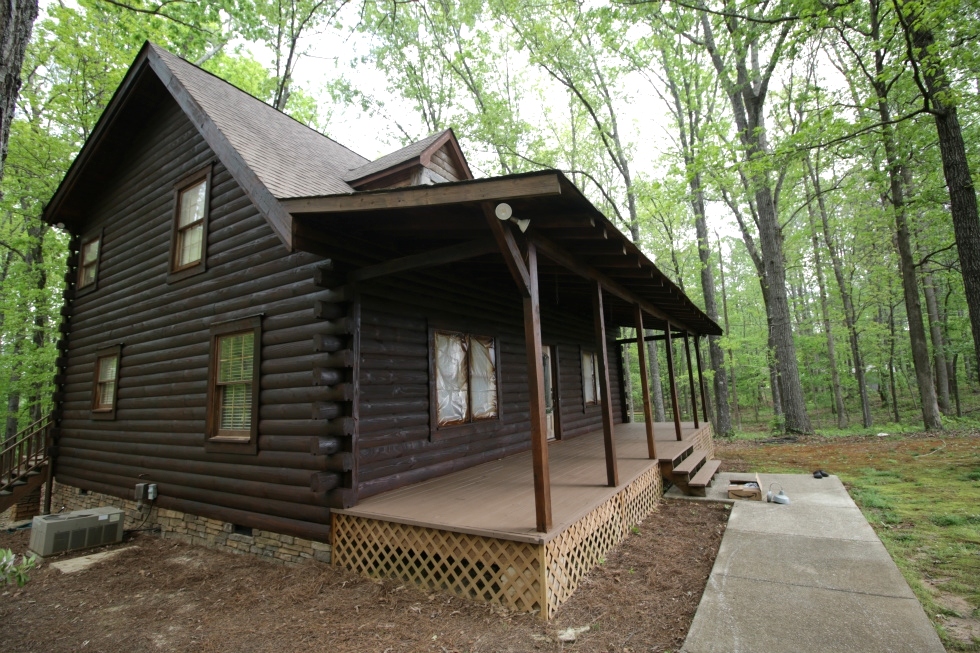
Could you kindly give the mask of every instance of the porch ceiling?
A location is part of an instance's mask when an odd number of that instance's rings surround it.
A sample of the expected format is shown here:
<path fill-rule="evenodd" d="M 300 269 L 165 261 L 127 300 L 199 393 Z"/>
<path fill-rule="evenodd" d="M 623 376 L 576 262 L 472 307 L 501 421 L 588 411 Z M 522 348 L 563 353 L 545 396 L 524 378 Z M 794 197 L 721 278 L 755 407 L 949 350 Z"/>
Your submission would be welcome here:
<path fill-rule="evenodd" d="M 444 263 L 464 273 L 467 280 L 498 290 L 515 289 L 500 252 L 493 245 L 493 237 L 484 215 L 484 203 L 508 202 L 515 218 L 531 220 L 525 235 L 516 237 L 522 245 L 529 240 L 538 243 L 541 301 L 578 308 L 591 307 L 591 280 L 580 276 L 581 268 L 591 269 L 629 294 L 656 307 L 675 327 L 697 334 L 720 335 L 723 331 L 672 282 L 559 171 L 545 171 L 497 178 L 283 201 L 284 206 L 293 216 L 294 243 L 301 250 L 315 239 L 321 252 L 327 242 L 338 252 L 358 252 L 356 268 L 444 249 L 449 260 L 455 248 L 468 247 L 466 261 Z M 606 314 L 610 325 L 630 327 L 636 325 L 632 303 L 607 291 Z M 652 315 L 644 321 L 649 328 L 665 329 L 665 321 Z M 581 267 L 578 273 L 568 269 L 569 260 Z"/>

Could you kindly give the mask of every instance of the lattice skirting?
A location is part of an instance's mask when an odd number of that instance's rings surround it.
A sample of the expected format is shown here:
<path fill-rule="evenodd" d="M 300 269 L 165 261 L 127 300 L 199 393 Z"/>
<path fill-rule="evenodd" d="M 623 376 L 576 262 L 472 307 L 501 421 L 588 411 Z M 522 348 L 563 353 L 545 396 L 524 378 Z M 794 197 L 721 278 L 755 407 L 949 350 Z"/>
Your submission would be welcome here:
<path fill-rule="evenodd" d="M 532 543 L 462 533 L 336 513 L 333 525 L 333 563 L 367 576 L 395 578 L 411 582 L 427 590 L 447 591 L 466 598 L 501 604 L 520 611 L 536 612 L 548 620 L 575 590 L 584 576 L 630 533 L 631 528 L 655 510 L 663 491 L 659 469 L 654 466 L 582 518 L 546 542 Z"/>

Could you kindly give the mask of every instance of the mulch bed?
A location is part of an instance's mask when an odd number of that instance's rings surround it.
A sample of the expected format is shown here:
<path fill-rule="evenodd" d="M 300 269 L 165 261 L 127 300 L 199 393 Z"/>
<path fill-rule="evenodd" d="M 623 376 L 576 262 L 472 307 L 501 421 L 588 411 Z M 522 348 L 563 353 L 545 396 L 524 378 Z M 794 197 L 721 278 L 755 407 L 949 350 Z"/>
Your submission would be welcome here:
<path fill-rule="evenodd" d="M 64 574 L 47 564 L 34 571 L 25 588 L 7 587 L 0 590 L 0 612 L 4 651 L 86 652 L 183 651 L 266 651 L 397 652 L 411 651 L 458 652 L 499 651 L 676 651 L 683 643 L 710 572 L 729 515 L 727 505 L 668 500 L 594 570 L 549 624 L 535 617 L 442 594 L 428 594 L 396 581 L 369 580 L 324 564 L 285 566 L 254 558 L 184 544 L 146 534 L 131 537 L 120 555 L 80 572 Z M 0 546 L 22 552 L 27 548 L 28 532 L 0 533 Z M 568 628 L 584 629 L 573 642 L 560 641 L 559 635 Z"/>

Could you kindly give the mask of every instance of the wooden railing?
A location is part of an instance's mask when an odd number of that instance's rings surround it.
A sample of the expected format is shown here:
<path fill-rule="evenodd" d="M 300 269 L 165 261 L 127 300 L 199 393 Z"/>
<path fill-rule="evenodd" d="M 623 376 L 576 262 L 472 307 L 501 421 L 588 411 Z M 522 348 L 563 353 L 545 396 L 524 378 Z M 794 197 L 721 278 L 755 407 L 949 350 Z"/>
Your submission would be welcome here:
<path fill-rule="evenodd" d="M 50 414 L 31 424 L 3 443 L 3 448 L 0 452 L 0 492 L 7 490 L 21 481 L 28 475 L 48 463 L 48 443 L 52 420 Z"/>

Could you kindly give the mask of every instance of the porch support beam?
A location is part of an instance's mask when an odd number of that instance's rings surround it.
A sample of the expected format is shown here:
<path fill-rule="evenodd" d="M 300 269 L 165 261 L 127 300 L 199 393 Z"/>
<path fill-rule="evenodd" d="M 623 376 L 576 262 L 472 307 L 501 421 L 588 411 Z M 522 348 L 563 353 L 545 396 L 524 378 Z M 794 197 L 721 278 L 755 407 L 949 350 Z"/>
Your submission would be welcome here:
<path fill-rule="evenodd" d="M 599 364 L 599 382 L 601 390 L 601 407 L 607 478 L 607 484 L 611 487 L 618 486 L 618 472 L 613 429 L 613 420 L 609 374 L 610 364 L 606 334 L 602 293 L 604 288 L 598 281 L 594 281 L 592 295 L 597 353 Z"/>
<path fill-rule="evenodd" d="M 527 270 L 529 279 L 528 294 L 523 300 L 524 322 L 527 357 L 531 423 L 531 442 L 535 500 L 536 526 L 539 532 L 547 532 L 552 527 L 552 517 L 544 386 L 541 329 L 536 250 L 532 242 L 528 244 Z"/>
<path fill-rule="evenodd" d="M 702 367 L 702 360 L 700 350 L 700 337 L 696 337 L 694 343 L 698 376 L 698 381 L 700 389 L 702 404 L 702 414 L 705 422 L 709 422 L 708 405 L 706 395 L 706 389 L 703 378 Z"/>
<path fill-rule="evenodd" d="M 637 347 L 643 405 L 645 427 L 647 440 L 649 459 L 657 460 L 654 434 L 653 415 L 649 385 L 645 347 L 641 344 Z M 643 320 L 643 311 L 638 305 L 634 305 L 636 328 L 637 333 L 642 335 L 644 331 Z"/>
<path fill-rule="evenodd" d="M 676 440 L 681 442 L 682 438 L 682 432 L 677 392 L 675 374 L 675 370 L 673 356 L 672 341 L 669 328 L 665 332 L 668 373 L 670 390 L 670 395 L 674 420 Z"/>
<path fill-rule="evenodd" d="M 666 335 L 647 335 L 643 337 L 643 342 L 662 341 L 666 339 Z M 635 338 L 623 338 L 615 340 L 617 345 L 638 343 L 638 339 L 634 337 Z M 675 335 L 679 335 L 683 332 L 675 332 Z"/>
<path fill-rule="evenodd" d="M 415 269 L 432 267 L 492 253 L 498 251 L 498 245 L 495 240 L 486 237 L 467 242 L 453 245 L 413 255 L 397 258 L 374 265 L 367 266 L 350 272 L 347 276 L 350 281 L 357 282 Z"/>
<path fill-rule="evenodd" d="M 540 252 L 553 261 L 581 276 L 599 283 L 609 293 L 631 304 L 638 304 L 649 315 L 655 318 L 669 323 L 670 319 L 663 311 L 652 303 L 640 297 L 598 270 L 581 262 L 578 258 L 543 235 L 535 233 L 532 227 L 528 234 L 529 240 L 536 244 Z M 615 260 L 627 260 L 629 256 L 617 256 Z M 675 320 L 675 326 L 685 326 L 677 325 Z"/>
<path fill-rule="evenodd" d="M 695 429 L 700 427 L 699 421 L 696 389 L 694 383 L 694 379 L 692 363 L 690 351 L 689 339 L 689 333 L 684 333 L 684 346 L 691 397 L 691 401 L 692 415 Z"/>
<path fill-rule="evenodd" d="M 482 207 L 486 221 L 503 256 L 506 265 L 525 299 L 531 295 L 531 283 L 528 267 L 525 263 L 522 253 L 511 229 L 507 227 L 496 217 L 493 206 L 487 202 L 483 202 Z"/>

